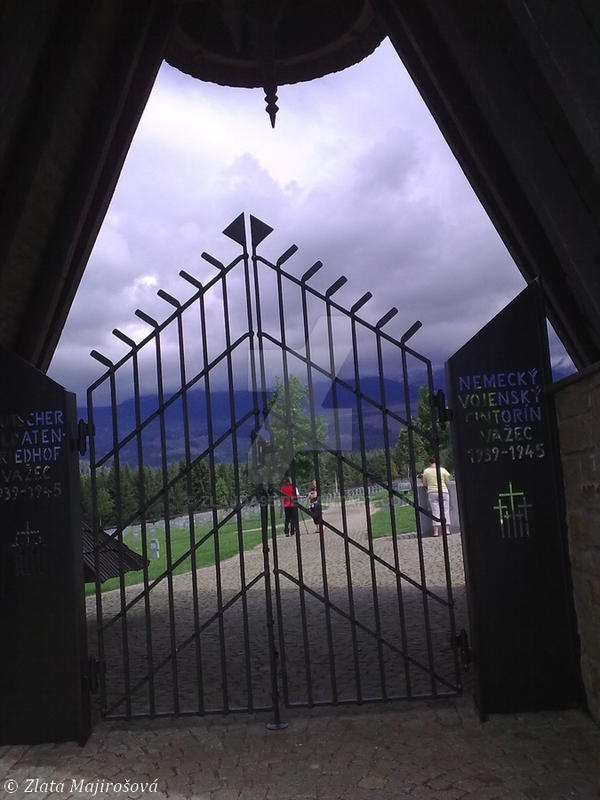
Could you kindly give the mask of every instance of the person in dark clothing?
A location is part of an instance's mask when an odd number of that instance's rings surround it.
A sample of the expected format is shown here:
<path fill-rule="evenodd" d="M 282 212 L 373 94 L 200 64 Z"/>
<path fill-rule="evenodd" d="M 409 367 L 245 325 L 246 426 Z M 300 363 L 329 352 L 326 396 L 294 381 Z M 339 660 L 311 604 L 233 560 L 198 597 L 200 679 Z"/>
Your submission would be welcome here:
<path fill-rule="evenodd" d="M 317 481 L 313 480 L 311 489 L 308 494 L 309 506 L 312 518 L 315 525 L 315 533 L 322 533 L 323 527 L 322 506 L 320 493 L 318 487 Z"/>

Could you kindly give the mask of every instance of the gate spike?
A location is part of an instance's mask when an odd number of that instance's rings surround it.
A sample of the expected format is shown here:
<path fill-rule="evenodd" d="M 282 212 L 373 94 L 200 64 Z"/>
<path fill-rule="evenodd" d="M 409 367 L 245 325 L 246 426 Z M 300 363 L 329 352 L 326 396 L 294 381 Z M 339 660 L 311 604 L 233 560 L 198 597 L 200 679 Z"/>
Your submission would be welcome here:
<path fill-rule="evenodd" d="M 301 278 L 301 282 L 304 283 L 308 281 L 316 272 L 322 268 L 323 264 L 321 261 L 317 261 L 303 274 Z"/>
<path fill-rule="evenodd" d="M 382 328 L 386 324 L 398 313 L 398 309 L 396 307 L 392 307 L 387 313 L 382 316 L 375 326 L 378 329 Z"/>
<path fill-rule="evenodd" d="M 180 270 L 179 275 L 198 289 L 201 290 L 203 289 L 202 283 L 188 273 L 184 270 Z"/>
<path fill-rule="evenodd" d="M 225 265 L 209 254 L 205 252 L 201 253 L 201 257 L 216 268 L 220 270 L 225 270 Z"/>
<path fill-rule="evenodd" d="M 91 356 L 101 363 L 106 366 L 110 369 L 114 368 L 114 363 L 107 358 L 96 350 L 92 350 L 90 353 Z"/>
<path fill-rule="evenodd" d="M 244 213 L 241 213 L 227 228 L 222 231 L 223 234 L 245 248 L 246 246 L 246 235 L 244 219 Z"/>
<path fill-rule="evenodd" d="M 157 290 L 157 294 L 160 298 L 164 300 L 176 308 L 180 308 L 181 306 L 180 302 L 175 298 L 162 289 Z"/>
<path fill-rule="evenodd" d="M 409 339 L 419 330 L 423 323 L 417 320 L 401 337 L 400 341 L 403 345 Z"/>
<path fill-rule="evenodd" d="M 155 328 L 159 328 L 159 323 L 151 317 L 144 312 L 139 309 L 136 309 L 135 314 L 137 316 L 151 326 Z"/>
<path fill-rule="evenodd" d="M 351 313 L 354 314 L 372 298 L 372 293 L 368 291 L 351 307 Z"/>
<path fill-rule="evenodd" d="M 297 245 L 293 244 L 277 259 L 276 264 L 279 267 L 293 255 L 297 252 L 298 248 Z"/>
<path fill-rule="evenodd" d="M 342 275 L 342 276 L 327 289 L 325 293 L 327 298 L 331 297 L 334 293 L 338 291 L 347 281 L 346 277 Z"/>
<path fill-rule="evenodd" d="M 132 348 L 132 349 L 136 347 L 136 342 L 121 331 L 115 328 L 112 332 L 116 337 Z"/>
<path fill-rule="evenodd" d="M 252 215 L 250 215 L 250 229 L 253 248 L 256 248 L 274 229 Z"/>

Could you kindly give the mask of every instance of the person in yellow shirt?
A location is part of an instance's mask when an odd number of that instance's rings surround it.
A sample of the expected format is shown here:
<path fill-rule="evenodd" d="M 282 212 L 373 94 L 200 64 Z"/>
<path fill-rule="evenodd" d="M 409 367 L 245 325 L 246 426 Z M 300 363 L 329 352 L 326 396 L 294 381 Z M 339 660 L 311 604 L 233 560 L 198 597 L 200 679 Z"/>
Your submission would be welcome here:
<path fill-rule="evenodd" d="M 422 479 L 423 485 L 426 488 L 430 507 L 433 515 L 433 535 L 438 537 L 439 533 L 440 507 L 436 464 L 436 460 L 433 457 L 429 459 L 429 467 L 424 470 Z M 450 534 L 450 516 L 449 489 L 450 473 L 441 465 L 439 470 L 442 486 L 441 486 L 443 502 L 443 508 L 446 525 L 446 533 Z"/>

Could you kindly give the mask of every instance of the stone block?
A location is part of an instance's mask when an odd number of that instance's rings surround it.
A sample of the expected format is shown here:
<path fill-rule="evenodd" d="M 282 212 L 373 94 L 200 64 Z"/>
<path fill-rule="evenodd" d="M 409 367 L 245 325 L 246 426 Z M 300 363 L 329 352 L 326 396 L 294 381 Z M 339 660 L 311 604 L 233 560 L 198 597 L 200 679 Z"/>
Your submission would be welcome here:
<path fill-rule="evenodd" d="M 599 541 L 600 519 L 600 512 L 596 512 L 592 509 L 575 509 L 569 508 L 567 520 L 569 549 L 572 553 L 578 550 L 584 550 L 598 546 Z"/>
<path fill-rule="evenodd" d="M 580 570 L 574 569 L 572 572 L 572 576 L 573 592 L 577 608 L 583 608 L 588 605 L 588 590 L 587 577 Z"/>
<path fill-rule="evenodd" d="M 600 575 L 594 575 L 588 578 L 589 594 L 592 605 L 599 606 L 600 608 Z"/>
<path fill-rule="evenodd" d="M 600 482 L 591 480 L 584 475 L 582 481 L 579 502 L 584 508 L 591 510 L 598 509 L 600 514 Z M 569 502 L 572 502 L 569 497 Z"/>
<path fill-rule="evenodd" d="M 596 404 L 589 414 L 585 418 L 585 422 L 590 438 L 590 444 L 597 447 L 600 443 L 600 404 Z"/>
<path fill-rule="evenodd" d="M 579 631 L 582 657 L 583 655 L 592 662 L 600 664 L 600 625 L 597 619 L 593 621 L 591 612 L 585 615 L 579 615 L 579 623 L 578 627 Z"/>
<path fill-rule="evenodd" d="M 582 675 L 588 706 L 591 715 L 598 724 L 600 724 L 600 664 L 590 659 L 584 654 L 581 661 Z"/>
<path fill-rule="evenodd" d="M 589 415 L 571 417 L 562 421 L 559 426 L 559 436 L 561 453 L 566 454 L 586 452 L 591 446 L 590 432 L 591 422 Z"/>
<path fill-rule="evenodd" d="M 597 538 L 597 546 L 594 546 L 587 549 L 581 554 L 581 569 L 591 575 L 600 578 L 600 534 Z"/>
<path fill-rule="evenodd" d="M 578 503 L 581 499 L 582 473 L 582 460 L 578 457 L 571 456 L 566 458 L 562 456 L 563 477 L 565 493 L 570 508 L 572 504 Z"/>
<path fill-rule="evenodd" d="M 600 376 L 594 376 L 595 380 L 586 382 L 584 383 L 585 391 L 588 397 L 588 406 L 592 413 L 600 414 Z"/>
<path fill-rule="evenodd" d="M 600 576 L 600 548 L 593 547 L 583 548 L 576 548 L 570 547 L 570 560 L 573 571 L 593 576 Z"/>
<path fill-rule="evenodd" d="M 591 399 L 589 390 L 586 384 L 582 381 L 570 385 L 559 391 L 556 395 L 555 402 L 557 417 L 559 424 L 566 419 L 583 415 L 589 411 L 591 404 Z"/>

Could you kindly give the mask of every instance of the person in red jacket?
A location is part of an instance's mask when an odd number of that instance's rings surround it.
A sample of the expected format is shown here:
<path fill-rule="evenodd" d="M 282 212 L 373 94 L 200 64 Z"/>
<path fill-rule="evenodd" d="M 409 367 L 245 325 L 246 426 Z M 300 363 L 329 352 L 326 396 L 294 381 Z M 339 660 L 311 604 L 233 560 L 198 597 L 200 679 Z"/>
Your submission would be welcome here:
<path fill-rule="evenodd" d="M 297 500 L 298 494 L 297 490 L 293 485 L 292 477 L 288 477 L 285 483 L 281 486 L 281 490 L 285 520 L 284 525 L 285 536 L 292 536 L 299 532 L 299 517 L 297 505 Z"/>

